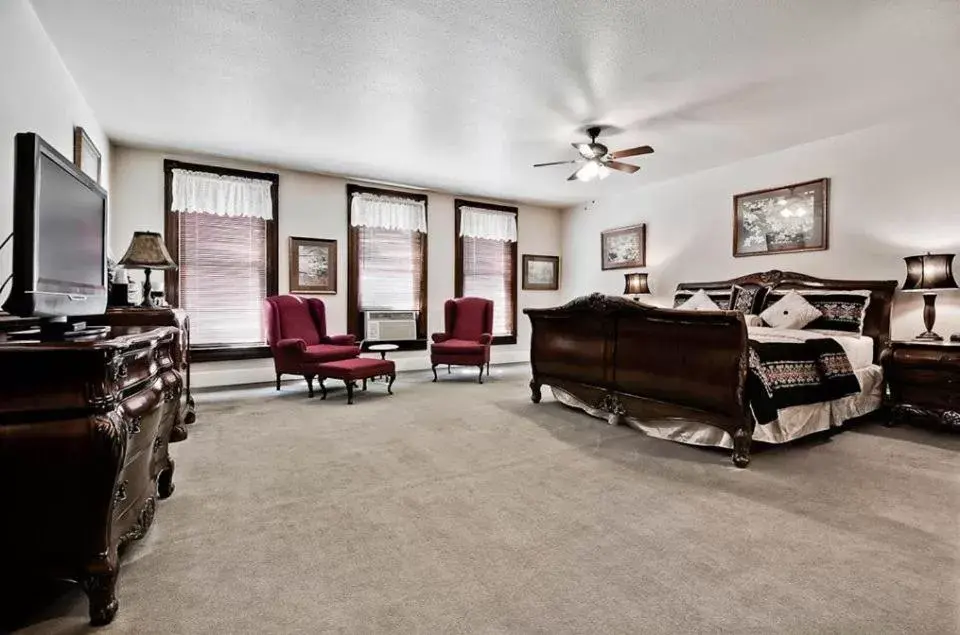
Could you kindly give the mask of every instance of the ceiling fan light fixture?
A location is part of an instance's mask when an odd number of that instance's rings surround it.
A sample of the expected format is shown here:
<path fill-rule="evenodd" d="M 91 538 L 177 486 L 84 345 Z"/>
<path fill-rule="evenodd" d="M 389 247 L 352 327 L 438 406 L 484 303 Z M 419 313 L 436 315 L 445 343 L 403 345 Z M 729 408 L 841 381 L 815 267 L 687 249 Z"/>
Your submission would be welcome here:
<path fill-rule="evenodd" d="M 605 179 L 611 174 L 611 170 L 607 166 L 600 164 L 598 167 L 598 178 L 601 180 Z"/>
<path fill-rule="evenodd" d="M 599 177 L 601 165 L 595 161 L 589 161 L 577 172 L 576 177 L 579 181 L 587 182 L 595 179 Z"/>

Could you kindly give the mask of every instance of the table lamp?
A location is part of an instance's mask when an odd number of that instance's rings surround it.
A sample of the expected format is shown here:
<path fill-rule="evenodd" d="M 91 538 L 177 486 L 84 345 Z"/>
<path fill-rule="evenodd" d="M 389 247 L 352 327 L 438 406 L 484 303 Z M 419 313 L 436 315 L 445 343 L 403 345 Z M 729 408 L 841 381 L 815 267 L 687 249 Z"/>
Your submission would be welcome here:
<path fill-rule="evenodd" d="M 624 295 L 634 296 L 633 299 L 638 301 L 637 295 L 647 294 L 651 293 L 648 283 L 648 273 L 624 273 L 625 281 Z"/>
<path fill-rule="evenodd" d="M 936 317 L 935 302 L 937 295 L 931 291 L 959 288 L 952 271 L 953 254 L 929 254 L 904 258 L 907 269 L 907 276 L 902 287 L 902 291 L 926 291 L 923 295 L 924 303 L 923 318 L 926 331 L 917 336 L 916 340 L 931 341 L 942 341 L 942 337 L 933 331 Z"/>
<path fill-rule="evenodd" d="M 143 286 L 143 299 L 140 307 L 151 307 L 155 306 L 150 294 L 151 289 L 150 274 L 152 269 L 168 270 L 177 269 L 177 265 L 173 260 L 168 252 L 160 234 L 155 232 L 135 232 L 127 251 L 120 260 L 118 264 L 128 268 L 143 268 L 145 272 L 145 280 Z"/>

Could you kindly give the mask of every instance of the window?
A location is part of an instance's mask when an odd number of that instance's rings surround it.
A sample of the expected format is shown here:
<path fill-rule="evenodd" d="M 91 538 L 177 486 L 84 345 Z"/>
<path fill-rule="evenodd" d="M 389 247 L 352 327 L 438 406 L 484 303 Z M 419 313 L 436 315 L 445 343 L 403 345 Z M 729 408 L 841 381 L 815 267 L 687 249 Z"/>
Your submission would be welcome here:
<path fill-rule="evenodd" d="M 516 344 L 517 337 L 517 208 L 473 202 L 457 199 L 455 203 L 456 215 L 456 297 L 472 296 L 490 299 L 494 302 L 493 344 Z"/>
<path fill-rule="evenodd" d="M 166 160 L 164 164 L 166 208 L 165 237 L 168 249 L 179 266 L 178 270 L 166 272 L 165 285 L 167 300 L 190 314 L 191 352 L 194 361 L 237 359 L 269 356 L 262 324 L 262 302 L 268 296 L 277 294 L 277 224 L 279 175 L 211 167 Z"/>
<path fill-rule="evenodd" d="M 362 339 L 364 334 L 363 312 L 373 310 L 417 311 L 417 343 L 397 343 L 409 350 L 425 350 L 427 289 L 427 227 L 426 222 L 427 196 L 398 191 L 347 185 L 349 235 L 348 244 L 348 316 L 348 330 Z"/>

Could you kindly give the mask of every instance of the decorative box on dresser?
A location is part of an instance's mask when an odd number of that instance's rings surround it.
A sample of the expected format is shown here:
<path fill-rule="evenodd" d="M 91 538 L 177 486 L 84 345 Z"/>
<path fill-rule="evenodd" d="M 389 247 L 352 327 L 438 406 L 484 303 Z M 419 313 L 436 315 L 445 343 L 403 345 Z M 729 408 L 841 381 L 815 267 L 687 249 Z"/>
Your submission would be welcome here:
<path fill-rule="evenodd" d="M 180 343 L 176 348 L 182 355 L 176 360 L 178 368 L 184 376 L 185 386 L 180 418 L 175 425 L 170 441 L 177 442 L 187 439 L 188 434 L 185 425 L 196 421 L 196 407 L 191 392 L 190 361 L 190 323 L 189 316 L 184 310 L 167 307 L 150 307 L 130 306 L 128 307 L 109 307 L 105 314 L 90 316 L 84 318 L 88 325 L 102 325 L 114 327 L 147 327 L 170 326 L 177 328 Z"/>
<path fill-rule="evenodd" d="M 960 431 L 960 343 L 912 341 L 894 341 L 883 351 L 882 362 L 888 389 L 888 399 L 891 410 L 892 422 L 924 420 L 941 424 L 945 427 Z"/>
<path fill-rule="evenodd" d="M 50 577 L 79 581 L 88 596 L 91 622 L 96 625 L 110 623 L 119 607 L 115 589 L 119 568 L 118 551 L 125 543 L 142 537 L 153 522 L 157 499 L 172 495 L 174 463 L 167 452 L 171 431 L 181 417 L 183 382 L 177 361 L 184 355 L 176 327 L 150 329 L 117 327 L 104 337 L 58 342 L 13 342 L 0 335 L 0 571 L 6 589 L 18 579 Z"/>

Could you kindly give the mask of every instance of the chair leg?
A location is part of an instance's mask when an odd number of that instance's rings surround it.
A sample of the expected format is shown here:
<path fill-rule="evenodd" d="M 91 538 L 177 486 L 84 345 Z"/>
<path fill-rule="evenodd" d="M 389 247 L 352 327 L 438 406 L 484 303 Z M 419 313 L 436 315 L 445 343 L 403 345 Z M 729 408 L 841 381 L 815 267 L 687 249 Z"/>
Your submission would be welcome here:
<path fill-rule="evenodd" d="M 451 374 L 451 365 L 447 364 L 448 375 Z"/>
<path fill-rule="evenodd" d="M 392 386 L 395 380 L 396 376 L 395 374 L 391 374 L 390 376 L 389 374 L 389 382 L 387 387 L 388 393 L 388 394 L 392 395 Z"/>
<path fill-rule="evenodd" d="M 314 395 L 313 380 L 315 376 L 313 375 L 303 375 L 306 381 L 308 386 L 308 397 L 313 399 Z"/>
<path fill-rule="evenodd" d="M 365 391 L 367 390 L 367 379 L 363 379 L 362 384 L 362 390 Z"/>
<path fill-rule="evenodd" d="M 483 380 L 484 364 L 479 365 L 479 375 L 478 379 L 480 384 L 483 384 Z"/>
<path fill-rule="evenodd" d="M 489 360 L 486 364 L 486 374 L 488 378 L 490 374 L 490 363 Z"/>
<path fill-rule="evenodd" d="M 327 396 L 327 391 L 324 383 L 326 378 L 320 376 L 319 381 L 319 386 L 321 390 L 321 400 L 326 400 Z"/>
<path fill-rule="evenodd" d="M 277 372 L 279 373 L 276 373 L 276 390 L 279 391 L 281 390 L 281 373 Z"/>
<path fill-rule="evenodd" d="M 437 372 L 436 373 L 437 364 L 433 364 L 432 367 L 433 376 L 433 380 L 432 380 L 434 383 L 438 381 Z"/>
<path fill-rule="evenodd" d="M 351 381 L 345 381 L 346 386 L 348 399 L 348 405 L 353 405 L 354 389 L 354 383 Z"/>

